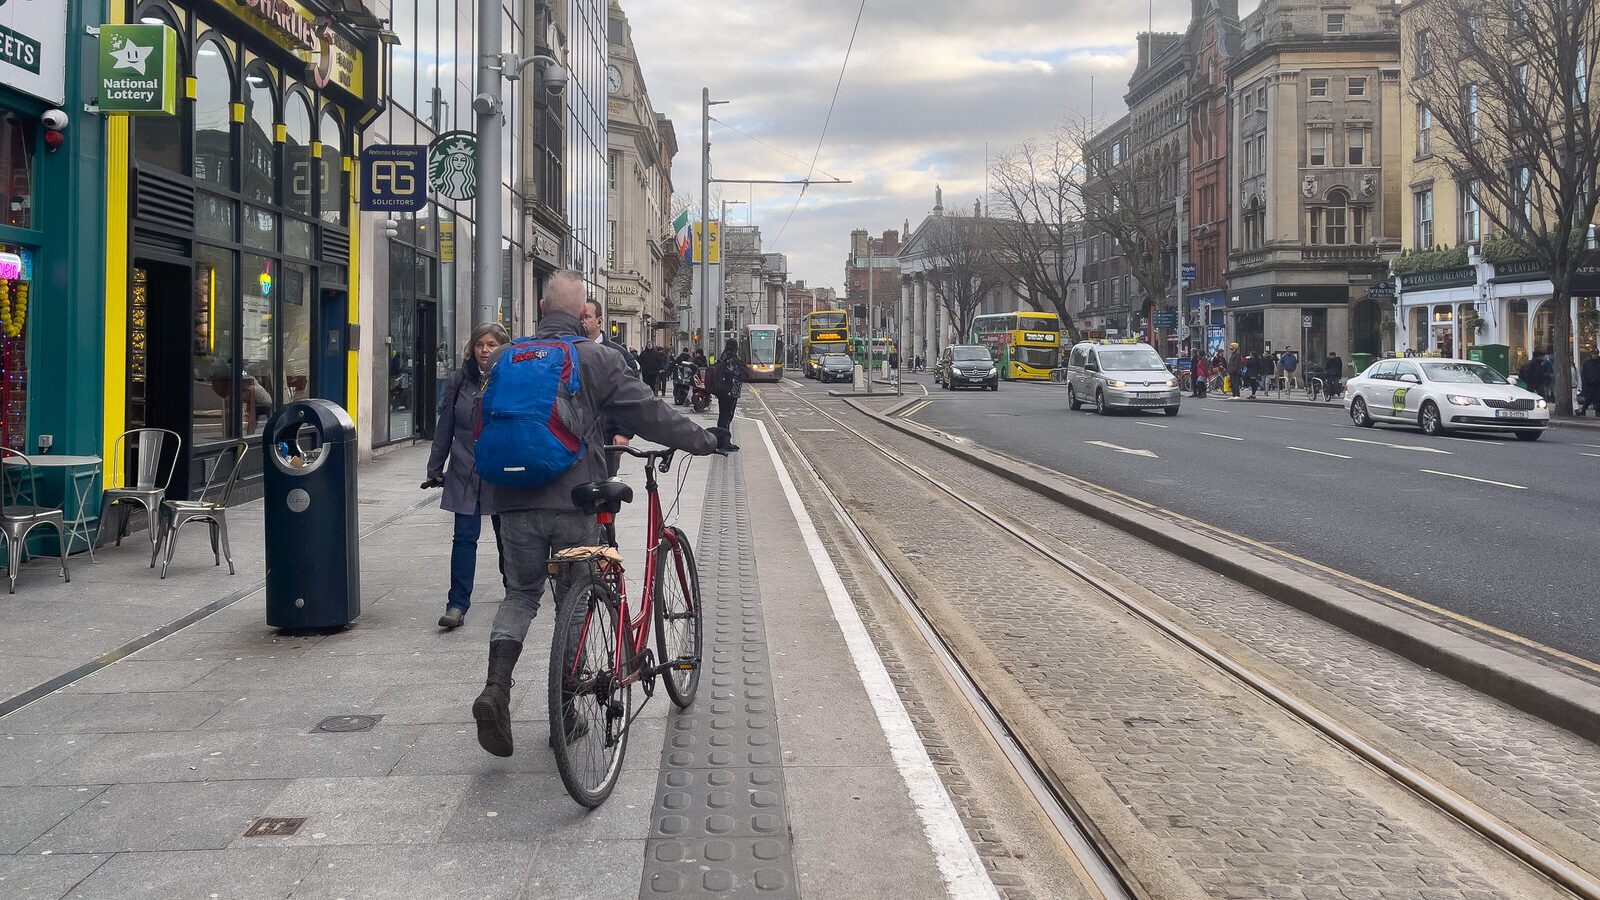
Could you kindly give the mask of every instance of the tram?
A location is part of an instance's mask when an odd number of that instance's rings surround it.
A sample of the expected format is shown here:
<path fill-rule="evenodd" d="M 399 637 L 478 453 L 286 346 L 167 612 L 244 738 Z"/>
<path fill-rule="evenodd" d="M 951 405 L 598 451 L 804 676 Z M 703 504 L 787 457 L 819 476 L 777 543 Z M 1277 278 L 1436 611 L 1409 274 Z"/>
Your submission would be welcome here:
<path fill-rule="evenodd" d="M 782 382 L 784 372 L 784 344 L 781 327 L 774 325 L 746 325 L 740 329 L 738 338 L 740 353 L 745 365 L 745 380 L 751 382 Z"/>

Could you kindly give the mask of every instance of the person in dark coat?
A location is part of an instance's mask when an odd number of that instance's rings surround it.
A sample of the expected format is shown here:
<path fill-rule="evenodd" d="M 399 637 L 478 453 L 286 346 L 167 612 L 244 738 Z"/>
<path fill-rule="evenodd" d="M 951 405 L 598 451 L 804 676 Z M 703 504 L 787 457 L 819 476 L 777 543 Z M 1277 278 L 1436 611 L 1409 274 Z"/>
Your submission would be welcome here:
<path fill-rule="evenodd" d="M 490 514 L 499 543 L 499 518 L 495 513 L 491 489 L 482 483 L 476 471 L 474 454 L 482 380 L 492 353 L 511 341 L 507 331 L 497 323 L 486 323 L 475 328 L 467 345 L 463 364 L 450 375 L 442 396 L 434 440 L 423 488 L 443 487 L 440 507 L 455 514 L 450 570 L 450 581 L 445 612 L 437 624 L 451 630 L 462 625 L 471 602 L 482 516 Z"/>
<path fill-rule="evenodd" d="M 742 389 L 745 371 L 739 356 L 737 342 L 728 339 L 713 368 L 712 376 L 708 379 L 718 402 L 718 428 L 731 435 L 732 420 Z M 735 451 L 739 449 L 729 438 L 719 449 L 727 451 Z"/>
<path fill-rule="evenodd" d="M 1577 411 L 1577 415 L 1585 415 L 1590 407 L 1594 407 L 1598 416 L 1600 413 L 1600 352 L 1583 361 L 1580 371 L 1580 379 L 1582 395 L 1582 404 Z"/>

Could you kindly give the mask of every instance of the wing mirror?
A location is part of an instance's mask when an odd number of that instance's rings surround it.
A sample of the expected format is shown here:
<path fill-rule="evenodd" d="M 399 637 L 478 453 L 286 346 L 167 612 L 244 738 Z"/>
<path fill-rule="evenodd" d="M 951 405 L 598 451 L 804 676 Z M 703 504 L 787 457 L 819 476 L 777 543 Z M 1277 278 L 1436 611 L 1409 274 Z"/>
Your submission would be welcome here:
<path fill-rule="evenodd" d="M 1405 383 L 1412 384 L 1416 384 L 1420 385 L 1421 381 L 1420 377 L 1412 373 L 1403 373 L 1399 380 Z"/>

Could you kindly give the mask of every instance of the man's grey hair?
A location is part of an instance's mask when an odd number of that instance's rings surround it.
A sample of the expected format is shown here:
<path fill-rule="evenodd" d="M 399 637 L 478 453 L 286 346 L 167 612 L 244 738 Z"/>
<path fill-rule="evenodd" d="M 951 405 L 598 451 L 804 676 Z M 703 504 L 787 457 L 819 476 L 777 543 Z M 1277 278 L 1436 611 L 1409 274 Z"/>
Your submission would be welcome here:
<path fill-rule="evenodd" d="M 587 286 L 581 274 L 571 270 L 561 270 L 551 275 L 547 283 L 545 294 L 541 302 L 541 309 L 545 312 L 561 312 L 580 318 L 586 298 Z"/>

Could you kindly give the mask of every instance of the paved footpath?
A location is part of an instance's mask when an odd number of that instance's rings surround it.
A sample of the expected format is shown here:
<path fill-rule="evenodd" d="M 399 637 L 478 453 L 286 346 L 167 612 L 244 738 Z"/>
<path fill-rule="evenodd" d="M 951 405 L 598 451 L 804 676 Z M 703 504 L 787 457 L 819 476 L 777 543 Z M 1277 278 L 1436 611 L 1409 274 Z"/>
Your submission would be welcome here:
<path fill-rule="evenodd" d="M 673 896 L 868 897 L 993 896 L 993 889 L 825 554 L 819 564 L 804 550 L 816 537 L 751 421 L 739 422 L 743 453 L 680 465 L 664 480 L 667 496 L 682 486 L 674 518 L 695 540 L 707 607 L 705 671 L 695 705 L 677 715 L 662 692 L 637 720 L 619 789 L 601 809 L 587 813 L 566 796 L 547 748 L 544 691 L 550 606 L 534 625 L 513 694 L 517 754 L 501 761 L 478 748 L 468 706 L 482 684 L 488 629 L 500 597 L 488 528 L 480 548 L 478 597 L 463 628 L 446 634 L 435 626 L 448 578 L 450 517 L 418 489 L 426 447 L 393 451 L 361 470 L 363 612 L 355 627 L 326 637 L 281 635 L 263 622 L 261 503 L 230 510 L 237 575 L 213 567 L 203 534 L 186 534 L 169 578 L 157 580 L 142 535 L 74 563 L 74 581 L 63 585 L 46 560 L 26 566 L 16 596 L 0 599 L 0 898 L 668 897 Z M 630 572 L 642 572 L 642 503 L 620 520 Z M 246 836 L 253 823 L 265 817 L 306 820 L 292 835 Z M 630 459 L 623 472 L 643 501 L 639 463 Z"/>

